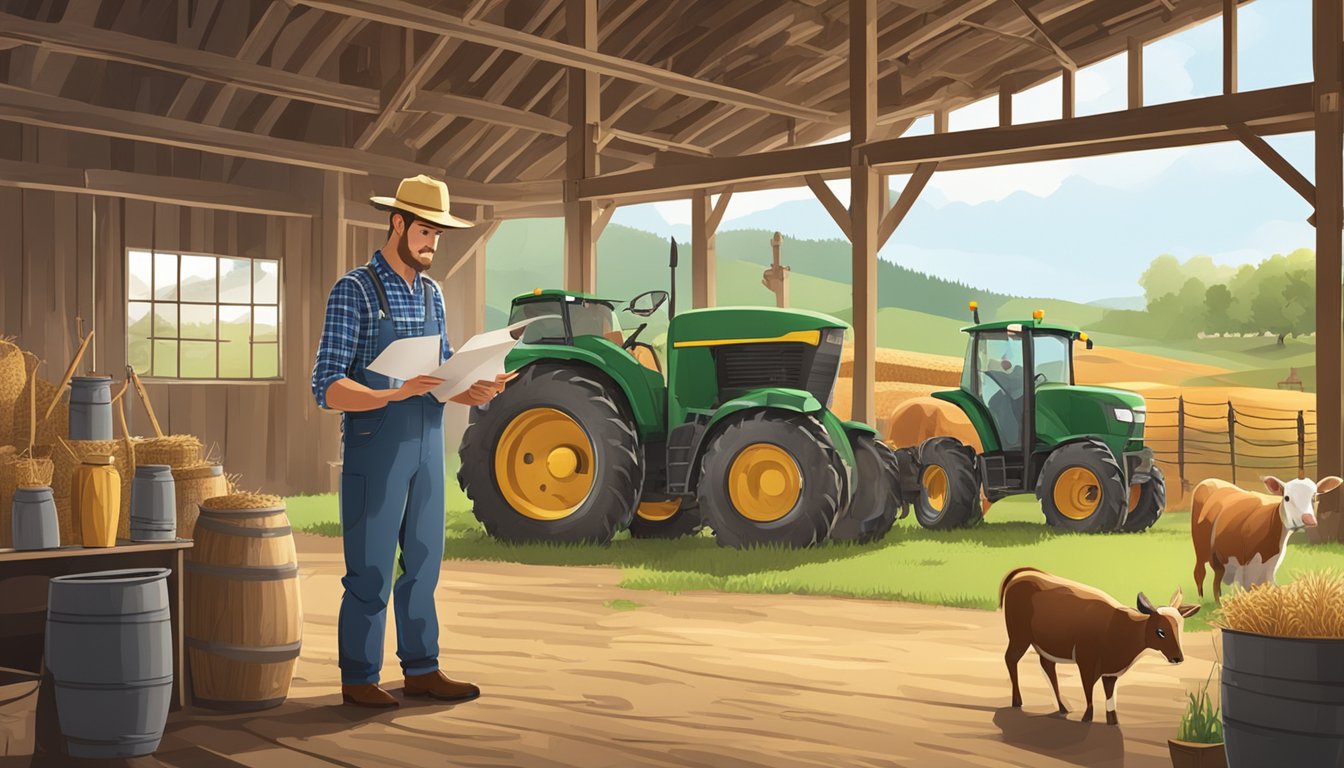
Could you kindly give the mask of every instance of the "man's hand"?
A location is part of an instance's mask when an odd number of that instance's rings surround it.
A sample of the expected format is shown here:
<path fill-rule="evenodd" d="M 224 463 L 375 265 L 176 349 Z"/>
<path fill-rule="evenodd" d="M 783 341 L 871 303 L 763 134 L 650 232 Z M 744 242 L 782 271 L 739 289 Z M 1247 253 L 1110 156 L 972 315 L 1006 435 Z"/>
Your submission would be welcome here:
<path fill-rule="evenodd" d="M 432 376 L 423 375 L 404 382 L 393 397 L 393 401 L 401 401 L 430 391 L 443 383 L 443 380 Z"/>
<path fill-rule="evenodd" d="M 467 390 L 451 398 L 452 402 L 472 406 L 477 406 L 486 404 L 503 390 L 506 383 L 517 377 L 517 373 L 504 373 L 496 376 L 494 380 L 479 380 Z"/>

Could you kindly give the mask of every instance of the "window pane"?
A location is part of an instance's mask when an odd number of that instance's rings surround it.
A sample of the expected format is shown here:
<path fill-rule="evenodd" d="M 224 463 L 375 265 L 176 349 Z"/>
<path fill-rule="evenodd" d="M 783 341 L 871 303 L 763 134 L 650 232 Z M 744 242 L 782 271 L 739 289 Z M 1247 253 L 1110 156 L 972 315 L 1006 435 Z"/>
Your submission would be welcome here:
<path fill-rule="evenodd" d="M 211 342 L 199 342 L 183 341 L 181 349 L 181 363 L 182 369 L 180 374 L 182 378 L 214 378 L 216 362 L 215 355 L 215 344 Z"/>
<path fill-rule="evenodd" d="M 154 253 L 154 299 L 159 300 L 177 301 L 178 296 L 178 258 L 176 254 Z"/>
<path fill-rule="evenodd" d="M 152 257 L 148 252 L 140 251 L 130 251 L 128 255 L 128 280 L 127 285 L 128 299 L 135 300 L 147 300 L 151 298 L 152 269 Z"/>
<path fill-rule="evenodd" d="M 251 355 L 250 351 L 251 315 L 250 307 L 244 306 L 222 305 L 219 310 L 220 337 L 223 342 L 220 348 L 220 366 L 219 377 L 224 378 L 248 378 L 251 374 L 250 369 Z"/>
<path fill-rule="evenodd" d="M 154 319 L 153 336 L 157 338 L 174 338 L 178 336 L 178 304 L 155 303 L 154 308 Z"/>
<path fill-rule="evenodd" d="M 177 341 L 153 341 L 154 357 L 152 376 L 173 377 L 178 376 L 177 361 Z"/>
<path fill-rule="evenodd" d="M 260 304 L 278 304 L 279 262 L 258 259 L 253 261 L 254 290 L 253 303 Z"/>
<path fill-rule="evenodd" d="M 128 335 L 127 361 L 138 374 L 148 374 L 150 366 L 150 343 L 148 338 L 151 334 L 151 304 L 147 302 L 129 302 L 128 307 L 128 315 L 127 319 Z"/>
<path fill-rule="evenodd" d="M 272 307 L 259 306 L 253 308 L 254 326 L 253 332 L 255 341 L 278 341 L 278 308 Z"/>
<path fill-rule="evenodd" d="M 213 341 L 216 337 L 216 306 L 180 305 L 180 313 L 181 335 L 183 339 L 206 340 Z"/>
<path fill-rule="evenodd" d="M 215 287 L 217 258 L 208 256 L 198 256 L 184 255 L 181 259 L 181 301 L 214 303 L 216 299 Z"/>
<path fill-rule="evenodd" d="M 220 274 L 220 295 L 219 302 L 224 303 L 249 303 L 251 299 L 251 289 L 252 277 L 250 259 L 242 258 L 220 258 L 219 262 Z"/>
<path fill-rule="evenodd" d="M 254 370 L 252 374 L 254 378 L 278 378 L 278 354 L 279 348 L 278 344 L 254 344 L 253 349 Z"/>

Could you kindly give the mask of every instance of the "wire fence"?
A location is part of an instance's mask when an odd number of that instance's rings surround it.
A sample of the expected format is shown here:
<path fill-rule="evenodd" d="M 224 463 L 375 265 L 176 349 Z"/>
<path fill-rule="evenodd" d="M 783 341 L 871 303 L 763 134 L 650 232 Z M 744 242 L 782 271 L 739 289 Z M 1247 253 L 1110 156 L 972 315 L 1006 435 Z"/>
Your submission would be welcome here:
<path fill-rule="evenodd" d="M 1231 401 L 1207 402 L 1173 396 L 1147 398 L 1148 410 L 1144 443 L 1151 445 L 1158 461 L 1177 468 L 1182 490 L 1187 491 L 1194 482 L 1228 471 L 1232 482 L 1237 483 L 1239 474 L 1246 478 L 1278 473 L 1307 474 L 1308 467 L 1316 467 L 1316 410 L 1293 410 L 1235 404 Z"/>

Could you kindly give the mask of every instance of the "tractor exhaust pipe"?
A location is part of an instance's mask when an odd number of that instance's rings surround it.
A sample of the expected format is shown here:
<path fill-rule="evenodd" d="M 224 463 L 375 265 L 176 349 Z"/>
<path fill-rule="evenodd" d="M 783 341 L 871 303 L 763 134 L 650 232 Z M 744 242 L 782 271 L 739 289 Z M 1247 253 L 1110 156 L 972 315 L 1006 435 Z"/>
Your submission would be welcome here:
<path fill-rule="evenodd" d="M 670 240 L 669 268 L 670 270 L 670 285 L 668 307 L 668 315 L 669 321 L 676 315 L 676 298 L 677 282 L 676 275 L 678 263 L 678 253 L 676 240 L 673 236 Z"/>

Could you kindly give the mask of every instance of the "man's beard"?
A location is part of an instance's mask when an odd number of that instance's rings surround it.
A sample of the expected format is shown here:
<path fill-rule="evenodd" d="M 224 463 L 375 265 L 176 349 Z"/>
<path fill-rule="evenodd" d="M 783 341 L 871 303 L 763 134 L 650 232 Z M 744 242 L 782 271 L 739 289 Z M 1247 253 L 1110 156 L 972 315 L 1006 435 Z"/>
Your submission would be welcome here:
<path fill-rule="evenodd" d="M 422 273 L 431 267 L 433 251 L 423 251 L 423 253 L 428 253 L 431 257 L 430 261 L 423 262 L 415 257 L 408 244 L 408 239 L 403 237 L 397 246 L 397 254 L 402 262 L 411 268 L 417 273 Z"/>

